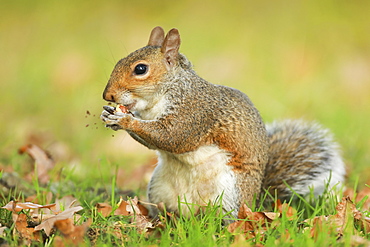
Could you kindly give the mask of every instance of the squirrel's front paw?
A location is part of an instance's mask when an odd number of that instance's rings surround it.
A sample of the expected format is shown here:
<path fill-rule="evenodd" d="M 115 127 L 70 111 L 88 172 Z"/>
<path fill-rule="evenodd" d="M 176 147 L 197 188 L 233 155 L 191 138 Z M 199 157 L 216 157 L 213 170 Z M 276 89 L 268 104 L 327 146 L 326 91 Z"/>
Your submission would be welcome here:
<path fill-rule="evenodd" d="M 100 117 L 103 122 L 105 122 L 105 126 L 112 129 L 116 131 L 121 129 L 125 129 L 126 128 L 130 118 L 133 117 L 129 114 L 114 111 L 114 107 L 106 106 L 105 106 L 103 111 Z"/>

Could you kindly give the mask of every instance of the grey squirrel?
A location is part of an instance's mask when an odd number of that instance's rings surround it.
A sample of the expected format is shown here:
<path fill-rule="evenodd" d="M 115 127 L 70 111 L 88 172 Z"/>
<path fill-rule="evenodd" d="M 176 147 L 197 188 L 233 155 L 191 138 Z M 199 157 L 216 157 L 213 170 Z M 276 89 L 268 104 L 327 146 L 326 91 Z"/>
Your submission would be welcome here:
<path fill-rule="evenodd" d="M 188 59 L 179 52 L 180 36 L 177 29 L 171 29 L 166 36 L 162 27 L 155 27 L 151 33 L 148 45 L 128 55 L 116 64 L 103 94 L 105 100 L 119 104 L 119 107 L 105 106 L 101 116 L 107 127 L 116 130 L 122 129 L 127 131 L 135 140 L 149 148 L 157 151 L 158 162 L 148 186 L 148 199 L 155 204 L 164 203 L 167 211 L 179 212 L 179 204 L 183 214 L 189 214 L 189 206 L 178 201 L 200 206 L 222 199 L 223 210 L 227 212 L 232 211 L 232 215 L 236 217 L 241 203 L 251 204 L 254 196 L 258 196 L 266 190 L 285 200 L 293 194 L 287 184 L 298 193 L 304 195 L 308 194 L 312 186 L 315 194 L 323 193 L 326 182 L 333 186 L 344 180 L 345 168 L 337 146 L 328 132 L 317 124 L 308 123 L 300 120 L 287 120 L 265 125 L 258 111 L 249 98 L 244 93 L 229 87 L 211 84 L 197 75 Z M 151 214 L 156 215 L 156 210 L 152 209 Z"/>

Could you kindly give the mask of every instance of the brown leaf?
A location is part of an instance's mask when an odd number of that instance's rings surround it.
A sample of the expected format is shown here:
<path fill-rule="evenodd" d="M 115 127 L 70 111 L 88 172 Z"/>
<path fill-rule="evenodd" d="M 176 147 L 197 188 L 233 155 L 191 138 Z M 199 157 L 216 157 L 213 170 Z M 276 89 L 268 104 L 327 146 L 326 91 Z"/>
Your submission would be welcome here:
<path fill-rule="evenodd" d="M 136 226 L 139 232 L 146 232 L 150 229 L 151 229 L 155 228 L 152 222 L 146 217 L 142 215 L 136 215 L 134 218 L 136 219 L 131 223 L 134 223 Z"/>
<path fill-rule="evenodd" d="M 153 223 L 149 221 L 148 217 L 145 216 L 141 210 L 138 204 L 138 199 L 139 198 L 135 197 L 132 199 L 128 201 L 129 205 L 126 205 L 126 209 L 129 214 L 135 216 L 131 218 L 131 222 L 135 224 L 139 231 L 140 232 L 147 232 L 149 228 L 150 229 L 154 228 L 154 227 Z"/>
<path fill-rule="evenodd" d="M 311 219 L 306 220 L 303 222 L 309 223 L 311 227 L 307 228 L 310 232 L 310 236 L 315 239 L 316 242 L 318 236 L 322 231 L 323 233 L 324 224 L 327 225 L 328 219 L 328 217 L 326 216 L 318 216 Z M 328 232 L 328 234 L 331 234 L 333 232 L 332 228 L 337 228 L 337 225 L 334 226 L 329 224 L 329 226 L 331 226 Z"/>
<path fill-rule="evenodd" d="M 51 208 L 55 207 L 55 204 L 42 205 L 29 202 L 22 203 L 11 201 L 3 207 L 1 207 L 10 211 L 16 212 L 20 212 L 21 210 L 28 209 L 34 209 L 47 208 L 51 209 Z"/>
<path fill-rule="evenodd" d="M 240 208 L 238 214 L 238 218 L 240 219 L 244 219 L 248 217 L 252 212 L 252 210 L 245 204 L 243 204 Z"/>
<path fill-rule="evenodd" d="M 33 240 L 39 241 L 41 238 L 39 234 L 35 232 L 34 228 L 28 226 L 27 219 L 27 215 L 25 214 L 20 214 L 18 215 L 17 215 L 15 223 L 15 228 L 21 238 L 28 242 L 32 241 Z"/>
<path fill-rule="evenodd" d="M 39 231 L 44 230 L 47 236 L 50 236 L 51 230 L 53 229 L 55 222 L 59 220 L 63 220 L 67 219 L 72 218 L 75 213 L 83 209 L 81 206 L 76 206 L 78 207 L 73 207 L 66 210 L 52 217 L 51 217 L 44 221 L 39 225 L 35 227 L 35 231 Z"/>
<path fill-rule="evenodd" d="M 65 210 L 71 208 L 73 206 L 79 206 L 79 203 L 76 198 L 71 195 L 68 195 L 61 198 L 57 199 L 56 198 L 55 204 L 56 202 L 56 212 L 60 212 L 64 209 Z"/>
<path fill-rule="evenodd" d="M 130 205 L 130 204 L 122 199 L 122 197 L 121 197 L 117 208 L 114 212 L 114 215 L 120 215 L 127 216 L 131 214 L 127 211 L 127 206 Z M 112 213 L 113 207 L 111 206 L 107 203 L 97 203 L 96 206 L 97 207 L 97 211 L 101 213 L 104 216 L 102 217 L 106 217 L 108 216 Z"/>
<path fill-rule="evenodd" d="M 97 212 L 101 213 L 103 217 L 106 217 L 110 215 L 112 211 L 112 206 L 111 206 L 107 203 L 98 203 L 96 204 Z"/>
<path fill-rule="evenodd" d="M 291 234 L 289 233 L 288 229 L 285 229 L 285 232 L 281 234 L 280 238 L 279 239 L 275 241 L 275 245 L 278 246 L 282 245 L 284 243 L 292 243 L 292 244 L 294 243 L 294 239 L 291 238 Z"/>
<path fill-rule="evenodd" d="M 46 205 L 40 206 L 36 206 L 39 204 L 29 203 L 31 202 L 23 203 L 27 206 L 32 205 L 34 205 L 31 212 L 32 212 L 30 219 L 33 223 L 35 225 L 40 224 L 40 222 L 44 221 L 52 217 L 61 212 L 61 208 L 67 209 L 71 207 L 74 203 L 75 204 L 76 200 L 74 197 L 68 196 L 66 197 L 61 198 L 63 199 L 57 199 L 55 204 Z M 39 213 L 39 211 L 44 208 L 48 208 L 52 212 L 45 212 Z M 68 206 L 61 206 L 61 204 L 65 204 L 68 203 Z M 23 205 L 19 203 L 18 202 L 18 206 Z M 50 196 L 50 194 L 46 194 L 46 196 Z M 49 201 L 52 199 L 48 199 Z"/>
<path fill-rule="evenodd" d="M 271 220 L 274 220 L 280 217 L 281 215 L 280 213 L 270 212 L 262 212 L 265 216 L 267 218 Z"/>
<path fill-rule="evenodd" d="M 78 246 L 83 242 L 86 231 L 93 221 L 90 219 L 86 222 L 83 224 L 79 226 L 75 226 L 73 220 L 71 219 L 65 219 L 63 220 L 57 220 L 54 224 L 55 228 L 62 234 L 63 238 L 59 238 L 54 242 L 54 246 L 64 246 L 65 243 L 69 246 L 73 245 L 74 246 Z"/>
<path fill-rule="evenodd" d="M 346 227 L 357 222 L 366 233 L 370 228 L 370 219 L 364 217 L 362 213 L 358 211 L 353 203 L 348 196 L 347 197 L 343 197 L 341 202 L 336 206 L 337 214 L 333 215 L 325 216 L 319 216 L 309 220 L 304 221 L 312 226 L 310 229 L 311 235 L 315 240 L 318 236 L 324 229 L 330 234 L 337 234 L 339 237 L 344 235 Z"/>
<path fill-rule="evenodd" d="M 129 226 L 134 227 L 140 232 L 145 232 L 146 234 L 149 230 L 153 230 L 157 227 L 162 227 L 162 223 L 159 221 L 155 222 L 155 224 L 151 222 L 148 216 L 148 211 L 139 201 L 137 197 L 125 201 L 121 197 L 116 210 L 115 209 L 114 215 L 130 216 L 129 219 L 132 225 Z M 97 211 L 101 213 L 105 217 L 106 217 L 112 214 L 112 208 L 109 204 L 105 203 L 99 203 L 95 206 L 97 207 Z"/>
<path fill-rule="evenodd" d="M 247 239 L 255 237 L 255 236 L 254 232 L 253 234 L 254 228 L 253 224 L 249 221 L 242 221 L 238 220 L 228 225 L 227 230 L 232 233 L 238 233 L 238 232 L 246 234 L 246 237 Z"/>
<path fill-rule="evenodd" d="M 1 226 L 1 223 L 0 226 L 0 237 L 5 237 L 5 232 L 3 232 L 7 229 L 9 229 L 9 228 L 5 226 Z"/>
<path fill-rule="evenodd" d="M 36 145 L 32 144 L 21 147 L 19 150 L 19 153 L 26 153 L 35 161 L 35 165 L 37 169 L 37 177 L 40 183 L 42 184 L 46 184 L 50 179 L 48 173 L 48 171 L 52 169 L 55 165 L 55 162 L 47 152 Z"/>
<path fill-rule="evenodd" d="M 338 236 L 342 236 L 346 227 L 348 223 L 353 223 L 354 220 L 353 215 L 353 210 L 355 210 L 355 207 L 348 197 L 343 197 L 341 202 L 336 206 L 337 214 L 333 215 L 325 216 L 318 216 L 311 219 L 304 221 L 311 225 L 310 234 L 316 241 L 319 234 L 325 230 L 330 234 L 337 234 Z"/>
<path fill-rule="evenodd" d="M 338 203 L 337 207 L 336 205 L 337 214 L 333 216 L 335 217 L 330 217 L 330 219 L 334 224 L 338 225 L 337 231 L 339 235 L 343 235 L 344 231 L 344 230 L 348 224 L 353 224 L 355 215 L 357 215 L 357 217 L 362 217 L 362 215 L 356 208 L 356 207 L 347 195 L 347 197 L 342 197 L 342 202 Z"/>
<path fill-rule="evenodd" d="M 351 215 L 354 219 L 355 223 L 360 226 L 361 230 L 364 231 L 365 234 L 370 233 L 370 218 L 365 216 L 363 213 L 356 209 L 354 204 L 351 202 L 353 206 L 350 213 L 353 215 Z M 349 198 L 348 199 L 349 201 Z"/>
<path fill-rule="evenodd" d="M 282 204 L 280 199 L 278 199 L 273 205 L 274 209 L 276 207 L 280 214 L 285 214 L 288 220 L 292 220 L 297 219 L 297 213 L 296 209 L 295 209 L 287 204 L 288 203 L 284 203 Z"/>
<path fill-rule="evenodd" d="M 362 189 L 356 194 L 355 201 L 357 203 L 363 200 L 364 200 L 364 203 L 362 207 L 363 210 L 370 210 L 370 187 L 366 186 Z M 350 188 L 348 188 L 344 191 L 344 195 L 347 196 L 351 197 L 349 198 L 354 198 L 355 194 L 354 190 Z M 370 185 L 370 181 L 366 184 L 369 185 Z"/>
<path fill-rule="evenodd" d="M 131 214 L 127 211 L 127 206 L 131 205 L 130 204 L 122 199 L 123 198 L 120 198 L 120 202 L 118 204 L 118 208 L 115 210 L 114 215 L 120 215 L 127 216 Z"/>
<path fill-rule="evenodd" d="M 149 210 L 141 203 L 143 202 L 138 201 L 138 208 L 139 208 L 142 215 L 147 216 L 149 215 Z"/>
<path fill-rule="evenodd" d="M 263 235 L 266 230 L 267 224 L 272 222 L 275 217 L 276 219 L 276 214 L 272 213 L 271 214 L 262 212 L 254 212 L 244 203 L 240 208 L 238 215 L 239 220 L 232 223 L 227 228 L 229 232 L 234 233 L 243 233 L 247 239 L 253 238 L 257 236 L 258 234 Z"/>
<path fill-rule="evenodd" d="M 144 213 L 147 213 L 147 209 L 142 205 L 140 205 L 139 201 L 136 195 L 133 199 L 129 199 L 126 205 L 126 209 L 129 214 L 132 215 L 144 215 L 145 217 Z M 143 209 L 144 209 L 144 212 L 140 211 Z"/>

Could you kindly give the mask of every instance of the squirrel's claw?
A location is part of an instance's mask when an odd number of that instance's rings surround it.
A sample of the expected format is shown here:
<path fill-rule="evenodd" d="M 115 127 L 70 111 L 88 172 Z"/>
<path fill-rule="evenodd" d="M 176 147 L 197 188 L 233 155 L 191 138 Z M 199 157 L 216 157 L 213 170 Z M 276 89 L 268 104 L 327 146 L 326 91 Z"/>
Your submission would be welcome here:
<path fill-rule="evenodd" d="M 104 126 L 110 128 L 115 131 L 122 129 L 124 129 L 119 125 L 116 124 L 110 125 L 107 124 Z"/>
<path fill-rule="evenodd" d="M 116 112 L 112 114 L 110 111 L 110 109 L 104 108 L 104 109 L 100 117 L 100 118 L 104 123 L 105 121 L 105 126 L 112 129 L 113 130 L 117 131 L 118 130 L 123 129 L 122 122 L 123 119 L 130 115 L 124 113 Z"/>
<path fill-rule="evenodd" d="M 115 108 L 111 106 L 105 105 L 107 106 L 103 106 L 103 109 L 109 113 L 112 114 L 116 113 L 115 112 Z"/>

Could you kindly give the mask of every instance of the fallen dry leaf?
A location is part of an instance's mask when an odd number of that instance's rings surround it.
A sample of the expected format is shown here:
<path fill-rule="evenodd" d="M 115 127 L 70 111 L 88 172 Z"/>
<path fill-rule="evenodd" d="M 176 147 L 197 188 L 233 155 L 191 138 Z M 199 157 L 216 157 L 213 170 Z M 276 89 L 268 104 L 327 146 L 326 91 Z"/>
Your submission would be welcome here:
<path fill-rule="evenodd" d="M 112 210 L 112 206 L 107 203 L 98 203 L 96 204 L 97 212 L 101 213 L 103 217 L 107 217 L 111 214 Z"/>
<path fill-rule="evenodd" d="M 137 197 L 133 197 L 135 198 L 129 200 L 127 206 L 126 204 L 126 209 L 129 215 L 132 215 L 131 219 L 131 223 L 133 223 L 137 228 L 139 232 L 146 232 L 150 229 L 151 229 L 155 228 L 154 224 L 150 221 L 148 217 L 144 213 L 147 213 L 147 210 L 144 212 L 141 210 L 143 207 L 142 205 L 140 206 L 139 202 Z"/>
<path fill-rule="evenodd" d="M 336 208 L 337 212 L 335 216 L 336 218 L 342 220 L 338 222 L 341 226 L 341 232 L 339 233 L 342 233 L 345 226 L 348 222 L 353 223 L 353 221 L 360 226 L 361 230 L 366 234 L 370 232 L 370 218 L 365 216 L 362 212 L 357 209 L 355 205 L 348 196 L 342 198 L 342 202 L 338 204 Z"/>
<path fill-rule="evenodd" d="M 19 235 L 22 239 L 29 243 L 32 241 L 40 241 L 41 237 L 39 233 L 35 231 L 33 227 L 29 227 L 27 221 L 27 215 L 25 214 L 19 214 L 16 218 L 15 224 L 15 228 Z"/>
<path fill-rule="evenodd" d="M 138 198 L 136 197 L 132 198 L 134 199 L 129 199 L 126 205 L 126 209 L 129 215 L 142 215 L 142 213 L 138 205 Z"/>
<path fill-rule="evenodd" d="M 280 199 L 278 199 L 273 205 L 273 207 L 277 209 L 280 214 L 285 214 L 288 220 L 292 220 L 297 219 L 297 210 L 290 206 L 286 203 L 284 203 L 282 204 Z"/>
<path fill-rule="evenodd" d="M 54 241 L 54 246 L 58 246 L 59 247 L 67 245 L 70 246 L 78 246 L 84 241 L 84 237 L 87 230 L 90 225 L 91 225 L 92 221 L 91 219 L 81 225 L 77 226 L 75 226 L 73 220 L 69 218 L 70 219 L 59 220 L 55 221 L 54 226 L 62 235 L 62 237 L 55 238 Z"/>
<path fill-rule="evenodd" d="M 68 219 L 73 217 L 75 213 L 83 209 L 81 206 L 76 206 L 78 207 L 73 207 L 66 210 L 54 216 L 49 218 L 44 221 L 39 225 L 35 227 L 35 231 L 39 231 L 44 230 L 47 236 L 50 236 L 50 234 L 54 226 L 55 222 L 59 220 L 63 220 Z"/>
<path fill-rule="evenodd" d="M 37 209 L 46 208 L 51 209 L 56 206 L 55 205 L 55 204 L 42 205 L 30 202 L 19 203 L 19 202 L 10 201 L 9 203 L 2 207 L 2 208 L 6 209 L 10 211 L 16 212 L 20 212 L 21 210 L 30 209 Z"/>
<path fill-rule="evenodd" d="M 362 209 L 367 211 L 370 210 L 370 189 L 369 184 L 370 186 L 370 180 L 365 187 L 359 191 L 358 192 L 355 196 L 355 194 L 354 190 L 352 188 L 348 188 L 344 191 L 344 195 L 347 196 L 349 196 L 351 198 L 355 198 L 355 202 L 357 203 L 363 200 L 364 200 L 363 203 Z"/>
<path fill-rule="evenodd" d="M 278 246 L 282 245 L 283 244 L 289 243 L 293 244 L 294 243 L 294 239 L 291 238 L 291 234 L 290 234 L 288 229 L 285 229 L 285 232 L 281 234 L 280 238 L 275 241 L 275 245 Z"/>
<path fill-rule="evenodd" d="M 97 203 L 96 206 L 98 212 L 102 214 L 103 217 L 108 217 L 112 212 L 113 211 L 113 207 L 107 203 Z M 114 215 L 121 215 L 126 216 L 130 215 L 126 208 L 127 204 L 128 205 L 130 204 L 128 203 L 121 198 L 123 197 L 121 197 L 119 202 L 117 206 L 118 206 L 116 210 L 114 211 Z"/>
<path fill-rule="evenodd" d="M 5 237 L 5 232 L 3 232 L 7 229 L 9 229 L 9 228 L 5 226 L 1 226 L 1 223 L 0 226 L 0 237 Z"/>
<path fill-rule="evenodd" d="M 21 147 L 18 152 L 22 154 L 27 153 L 35 162 L 35 164 L 37 172 L 37 177 L 40 183 L 42 184 L 46 184 L 50 179 L 48 172 L 55 166 L 55 162 L 47 152 L 39 147 L 39 146 L 32 144 Z M 30 175 L 32 176 L 33 172 Z"/>
<path fill-rule="evenodd" d="M 119 203 L 118 201 L 117 207 L 114 212 L 114 215 L 121 215 L 125 216 L 134 215 L 136 214 L 141 215 L 148 216 L 148 209 L 139 202 L 136 196 L 134 199 L 127 201 L 123 200 L 121 196 Z M 96 205 L 97 211 L 103 215 L 105 217 L 109 216 L 112 212 L 113 208 L 110 204 L 106 203 L 97 203 Z"/>
<path fill-rule="evenodd" d="M 138 208 L 139 208 L 142 215 L 147 216 L 149 215 L 149 210 L 143 205 L 141 201 L 138 201 L 137 206 L 138 204 Z"/>
<path fill-rule="evenodd" d="M 323 232 L 324 226 L 325 223 L 325 231 L 329 234 L 327 235 L 331 234 L 336 231 L 335 229 L 339 226 L 337 225 L 329 224 L 328 221 L 328 217 L 326 216 L 317 216 L 312 219 L 306 220 L 303 222 L 309 223 L 310 227 L 305 228 L 305 230 L 309 230 L 310 234 L 311 237 L 316 241 L 320 233 Z M 329 230 L 327 229 L 328 227 L 329 229 Z"/>
<path fill-rule="evenodd" d="M 337 234 L 339 238 L 345 234 L 345 229 L 350 225 L 356 223 L 360 226 L 361 230 L 367 233 L 370 231 L 370 218 L 366 217 L 358 210 L 356 208 L 355 204 L 351 201 L 349 197 L 343 197 L 341 202 L 336 206 L 337 214 L 333 215 L 325 216 L 318 216 L 312 219 L 307 220 L 303 221 L 307 223 L 312 227 L 309 228 L 311 236 L 316 239 L 318 235 L 325 229 L 329 234 Z"/>
<path fill-rule="evenodd" d="M 295 209 L 291 207 L 286 203 L 282 204 L 279 199 L 273 206 L 279 211 L 277 212 L 253 212 L 247 205 L 243 204 L 240 208 L 238 215 L 239 220 L 232 223 L 227 228 L 229 232 L 234 233 L 243 233 L 246 239 L 254 238 L 259 235 L 260 235 L 262 238 L 268 227 L 274 227 L 275 224 L 277 224 L 275 220 L 280 218 L 284 213 L 289 221 L 297 218 L 297 213 Z M 288 231 L 284 237 L 287 241 L 291 242 Z"/>
<path fill-rule="evenodd" d="M 131 214 L 127 211 L 127 206 L 131 205 L 130 204 L 122 199 L 122 197 L 121 197 L 119 202 L 118 204 L 118 208 L 115 210 L 114 215 L 120 215 L 127 216 Z"/>
<path fill-rule="evenodd" d="M 56 206 L 55 208 L 56 212 L 60 212 L 67 209 L 72 208 L 72 206 L 78 206 L 80 205 L 77 199 L 71 195 L 68 195 L 58 199 L 57 198 L 55 202 Z"/>
<path fill-rule="evenodd" d="M 156 233 L 155 229 L 163 228 L 164 226 L 160 220 L 155 221 L 154 223 L 149 220 L 151 220 L 148 216 L 148 211 L 140 202 L 137 197 L 126 201 L 121 198 L 117 205 L 117 209 L 114 211 L 114 215 L 118 215 L 127 216 L 131 224 L 127 224 L 122 222 L 116 222 L 116 223 L 112 232 L 117 238 L 121 239 L 125 238 L 125 235 L 121 233 L 123 229 L 128 227 L 132 228 L 136 228 L 138 232 L 147 234 L 145 235 Z M 105 217 L 112 215 L 112 207 L 107 203 L 98 203 L 96 206 L 98 211 Z"/>
<path fill-rule="evenodd" d="M 239 220 L 232 223 L 227 227 L 228 231 L 232 233 L 243 233 L 247 239 L 253 238 L 257 236 L 258 234 L 263 235 L 267 228 L 267 224 L 272 222 L 276 217 L 276 213 L 266 214 L 262 212 L 254 212 L 244 203 L 240 208 L 238 215 Z"/>
<path fill-rule="evenodd" d="M 343 235 L 345 227 L 346 227 L 348 223 L 352 223 L 353 224 L 354 219 L 354 215 L 357 211 L 356 207 L 350 199 L 349 197 L 343 197 L 341 202 L 336 206 L 337 214 L 332 217 L 329 218 L 330 220 L 331 221 L 339 227 L 337 228 L 338 234 Z"/>

